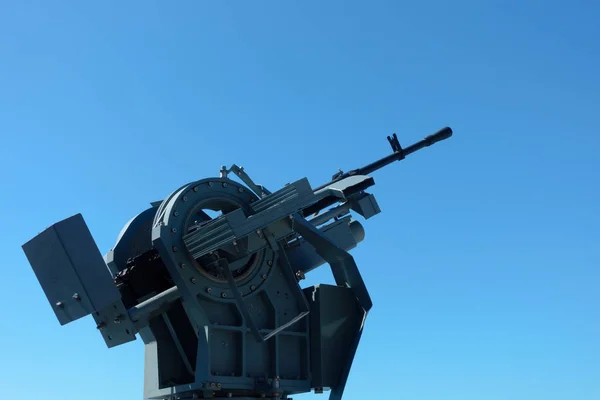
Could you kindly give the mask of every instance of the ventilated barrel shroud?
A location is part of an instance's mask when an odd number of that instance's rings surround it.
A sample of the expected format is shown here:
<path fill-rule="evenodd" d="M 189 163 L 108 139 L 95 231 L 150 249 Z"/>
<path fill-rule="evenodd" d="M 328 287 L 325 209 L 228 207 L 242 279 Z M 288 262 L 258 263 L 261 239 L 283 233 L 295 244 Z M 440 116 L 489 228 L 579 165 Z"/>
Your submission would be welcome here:
<path fill-rule="evenodd" d="M 313 189 L 305 177 L 274 192 L 253 182 L 243 169 L 236 166 L 221 169 L 220 177 L 204 179 L 185 185 L 130 220 L 122 230 L 113 249 L 102 257 L 82 216 L 77 214 L 53 225 L 22 246 L 59 322 L 63 325 L 91 314 L 108 348 L 136 340 L 137 333 L 145 344 L 144 398 L 149 399 L 181 399 L 222 397 L 242 399 L 270 398 L 282 399 L 297 393 L 330 391 L 330 399 L 341 399 L 366 318 L 372 302 L 353 258 L 348 252 L 364 239 L 362 224 L 352 218 L 352 212 L 368 219 L 381 212 L 374 196 L 364 191 L 375 184 L 369 174 L 418 150 L 453 135 L 450 127 L 444 129 L 403 150 L 395 134 L 388 138 L 394 153 L 362 168 L 334 175 L 331 182 Z M 299 283 L 309 271 L 328 263 L 337 284 L 302 288 Z"/>

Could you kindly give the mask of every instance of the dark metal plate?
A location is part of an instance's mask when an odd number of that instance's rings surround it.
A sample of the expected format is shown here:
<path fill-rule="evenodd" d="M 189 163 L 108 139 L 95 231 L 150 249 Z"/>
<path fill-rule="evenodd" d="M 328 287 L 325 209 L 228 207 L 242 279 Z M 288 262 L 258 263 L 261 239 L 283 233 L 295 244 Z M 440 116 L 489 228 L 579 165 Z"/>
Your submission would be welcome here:
<path fill-rule="evenodd" d="M 113 281 L 106 265 L 81 214 L 77 214 L 51 226 L 22 246 L 35 274 L 59 321 L 63 325 L 83 317 L 108 306 L 120 299 L 120 295 Z"/>

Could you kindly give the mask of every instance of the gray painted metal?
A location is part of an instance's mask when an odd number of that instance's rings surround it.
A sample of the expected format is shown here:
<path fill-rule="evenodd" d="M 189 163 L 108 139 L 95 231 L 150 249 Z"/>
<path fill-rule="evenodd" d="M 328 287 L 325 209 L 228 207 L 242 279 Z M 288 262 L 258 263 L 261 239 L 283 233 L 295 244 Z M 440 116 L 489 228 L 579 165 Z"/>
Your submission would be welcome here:
<path fill-rule="evenodd" d="M 118 266 L 125 266 L 129 257 L 149 251 L 152 247 L 151 243 L 145 239 L 144 232 L 151 232 L 153 220 L 159 206 L 154 204 L 151 208 L 147 209 L 134 217 L 126 224 L 119 234 L 115 245 L 105 256 L 105 261 L 114 277 L 120 271 Z"/>
<path fill-rule="evenodd" d="M 149 299 L 144 301 L 128 310 L 129 317 L 132 321 L 146 327 L 147 323 L 152 317 L 160 314 L 164 314 L 165 308 L 169 308 L 171 304 L 180 298 L 178 287 L 175 286 L 165 291 L 160 293 Z"/>
<path fill-rule="evenodd" d="M 365 238 L 364 228 L 354 217 L 371 218 L 381 212 L 374 195 L 364 191 L 376 183 L 368 174 L 453 134 L 448 127 L 403 150 L 395 136 L 387 137 L 394 153 L 362 168 L 334 175 L 331 182 L 313 189 L 306 177 L 273 192 L 253 182 L 241 166 L 221 167 L 219 177 L 203 179 L 184 185 L 130 220 L 118 236 L 115 246 L 102 258 L 82 217 L 78 214 L 55 224 L 25 244 L 23 249 L 60 323 L 66 324 L 91 313 L 107 346 L 112 347 L 135 340 L 138 332 L 145 346 L 144 398 L 152 399 L 234 398 L 238 400 L 254 400 L 260 398 L 285 399 L 297 393 L 330 391 L 330 400 L 341 400 L 372 301 L 354 259 L 348 252 Z M 329 264 L 337 284 L 300 287 L 304 275 L 324 264 Z M 242 182 L 230 179 L 230 173 Z"/>
<path fill-rule="evenodd" d="M 23 249 L 61 325 L 68 323 L 105 308 L 121 298 L 120 293 L 114 285 L 106 265 L 81 214 L 77 214 L 51 226 L 23 245 Z"/>

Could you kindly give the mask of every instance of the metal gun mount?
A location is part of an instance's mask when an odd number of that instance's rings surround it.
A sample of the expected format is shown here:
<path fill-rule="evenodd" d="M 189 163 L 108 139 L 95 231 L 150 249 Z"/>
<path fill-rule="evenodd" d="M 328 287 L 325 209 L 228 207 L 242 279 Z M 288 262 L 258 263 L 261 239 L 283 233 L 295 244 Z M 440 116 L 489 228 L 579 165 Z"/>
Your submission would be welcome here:
<path fill-rule="evenodd" d="M 373 195 L 364 191 L 375 183 L 368 174 L 453 134 L 451 128 L 446 128 L 403 150 L 396 136 L 387 137 L 394 153 L 362 168 L 334 175 L 331 182 L 313 189 L 305 177 L 274 192 L 254 183 L 241 167 L 222 168 L 220 177 L 203 179 L 183 186 L 131 219 L 122 230 L 113 249 L 102 257 L 82 216 L 77 214 L 53 225 L 22 246 L 61 326 L 90 314 L 109 348 L 135 340 L 138 333 L 145 345 L 145 369 L 144 398 L 149 399 L 189 399 L 226 397 L 247 400 L 262 398 L 285 399 L 292 394 L 330 390 L 330 400 L 341 399 L 368 312 L 372 306 L 371 299 L 352 256 L 347 252 L 364 239 L 364 228 L 352 218 L 351 211 L 367 219 L 381 212 Z M 326 263 L 330 265 L 336 284 L 301 288 L 299 282 L 310 271 Z M 242 183 L 229 179 L 233 173 Z"/>

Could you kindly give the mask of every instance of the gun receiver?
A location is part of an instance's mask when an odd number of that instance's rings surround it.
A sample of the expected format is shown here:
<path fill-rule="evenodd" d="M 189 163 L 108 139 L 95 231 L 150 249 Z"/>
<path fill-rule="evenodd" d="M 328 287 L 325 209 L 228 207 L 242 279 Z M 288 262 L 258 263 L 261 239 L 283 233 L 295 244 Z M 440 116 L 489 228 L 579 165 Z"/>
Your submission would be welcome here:
<path fill-rule="evenodd" d="M 420 141 L 403 149 L 400 144 L 395 133 L 390 137 L 388 135 L 388 140 L 392 148 L 393 153 L 374 162 L 360 168 L 349 171 L 345 173 L 339 173 L 335 175 L 331 181 L 316 188 L 315 191 L 320 190 L 328 186 L 345 178 L 356 175 L 367 175 L 388 165 L 396 161 L 403 160 L 406 156 L 424 148 L 446 139 L 452 136 L 453 132 L 450 127 L 444 127 L 437 132 L 424 138 Z"/>

